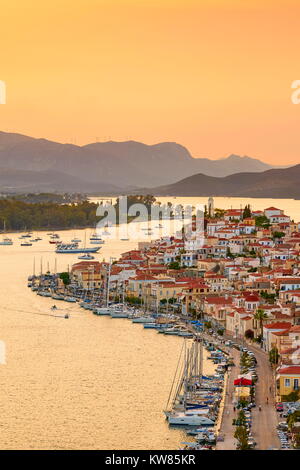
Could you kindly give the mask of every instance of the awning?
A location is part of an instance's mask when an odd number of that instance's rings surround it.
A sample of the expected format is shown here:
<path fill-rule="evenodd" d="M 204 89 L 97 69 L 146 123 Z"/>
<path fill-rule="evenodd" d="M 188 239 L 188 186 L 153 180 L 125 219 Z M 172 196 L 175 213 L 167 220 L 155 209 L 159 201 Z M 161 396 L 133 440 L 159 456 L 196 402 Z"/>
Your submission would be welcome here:
<path fill-rule="evenodd" d="M 251 386 L 252 384 L 252 380 L 247 379 L 243 377 L 242 377 L 240 378 L 239 378 L 235 380 L 234 381 L 234 385 L 237 386 Z"/>

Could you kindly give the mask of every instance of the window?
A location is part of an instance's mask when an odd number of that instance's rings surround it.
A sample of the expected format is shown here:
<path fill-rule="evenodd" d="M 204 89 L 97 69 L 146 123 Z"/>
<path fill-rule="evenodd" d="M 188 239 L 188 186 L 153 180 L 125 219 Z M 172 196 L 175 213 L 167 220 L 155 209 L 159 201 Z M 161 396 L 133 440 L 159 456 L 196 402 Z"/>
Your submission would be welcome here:
<path fill-rule="evenodd" d="M 299 388 L 299 379 L 294 379 L 294 390 L 298 390 Z"/>
<path fill-rule="evenodd" d="M 284 379 L 284 386 L 286 387 L 290 387 L 290 379 Z"/>

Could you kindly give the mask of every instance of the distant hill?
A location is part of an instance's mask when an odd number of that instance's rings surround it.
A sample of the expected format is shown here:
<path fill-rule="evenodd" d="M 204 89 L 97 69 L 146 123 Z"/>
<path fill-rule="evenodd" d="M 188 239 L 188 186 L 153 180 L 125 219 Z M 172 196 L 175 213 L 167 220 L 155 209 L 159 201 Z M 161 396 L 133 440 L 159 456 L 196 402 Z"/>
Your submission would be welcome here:
<path fill-rule="evenodd" d="M 219 177 L 212 177 L 202 174 L 197 174 L 181 180 L 174 184 L 151 188 L 144 189 L 141 193 L 148 193 L 160 196 L 220 196 L 243 197 L 278 198 L 289 198 L 300 199 L 300 164 L 289 168 L 281 169 L 274 169 L 259 173 L 240 173 L 221 178 Z"/>
<path fill-rule="evenodd" d="M 224 176 L 243 171 L 259 172 L 271 168 L 268 164 L 252 158 L 233 155 L 221 160 L 212 160 L 205 158 L 193 158 L 188 150 L 183 146 L 173 142 L 166 142 L 153 145 L 148 145 L 134 141 L 95 143 L 83 146 L 78 146 L 70 144 L 63 144 L 43 139 L 38 139 L 18 134 L 0 132 L 0 190 L 8 185 L 20 190 L 27 185 L 29 189 L 36 184 L 42 184 L 47 191 L 63 189 L 65 184 L 74 191 L 95 192 L 106 192 L 125 191 L 139 187 L 150 187 L 169 184 L 197 173 L 203 173 L 210 176 Z M 44 181 L 48 174 L 50 179 Z M 9 179 L 5 182 L 5 175 Z M 17 173 L 21 171 L 30 173 Z"/>
<path fill-rule="evenodd" d="M 99 189 L 99 185 L 95 183 L 90 183 L 82 179 L 78 178 L 59 172 L 52 170 L 38 171 L 16 170 L 4 168 L 0 168 L 0 190 L 7 193 L 14 192 L 62 192 L 60 191 L 85 193 L 88 187 L 91 192 L 97 192 Z M 104 193 L 118 193 L 119 189 L 107 183 L 101 183 L 101 191 Z"/>

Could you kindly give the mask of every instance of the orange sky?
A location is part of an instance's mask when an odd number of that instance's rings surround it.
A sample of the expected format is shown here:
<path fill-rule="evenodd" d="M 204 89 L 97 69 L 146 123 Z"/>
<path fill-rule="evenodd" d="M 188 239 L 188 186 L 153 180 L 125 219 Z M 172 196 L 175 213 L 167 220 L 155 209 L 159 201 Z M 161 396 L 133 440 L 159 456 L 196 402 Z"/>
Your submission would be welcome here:
<path fill-rule="evenodd" d="M 224 157 L 230 153 L 246 154 L 276 164 L 300 163 L 300 106 L 291 103 L 291 83 L 300 77 L 300 1 L 288 0 L 80 0 L 1 0 L 0 42 L 1 46 L 0 79 L 5 80 L 7 87 L 7 105 L 0 105 L 0 129 L 66 142 L 82 144 L 97 140 L 136 140 L 151 144 L 161 141 L 176 141 L 186 146 L 194 156 L 216 158 Z"/>

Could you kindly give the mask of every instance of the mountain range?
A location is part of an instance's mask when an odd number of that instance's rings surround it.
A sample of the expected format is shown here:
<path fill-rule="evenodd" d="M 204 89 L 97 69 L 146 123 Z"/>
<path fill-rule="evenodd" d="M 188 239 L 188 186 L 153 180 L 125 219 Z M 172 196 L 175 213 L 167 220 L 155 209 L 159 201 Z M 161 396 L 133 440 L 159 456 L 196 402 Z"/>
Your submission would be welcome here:
<path fill-rule="evenodd" d="M 83 146 L 68 144 L 63 144 L 43 139 L 38 139 L 19 134 L 0 132 L 0 191 L 66 191 L 108 193 L 128 192 L 137 188 L 164 186 L 184 178 L 200 173 L 208 176 L 223 177 L 240 172 L 260 172 L 273 168 L 269 165 L 256 159 L 234 155 L 218 160 L 211 160 L 207 158 L 193 158 L 189 151 L 183 146 L 173 142 L 166 142 L 153 145 L 148 145 L 134 141 L 94 143 Z"/>
<path fill-rule="evenodd" d="M 283 169 L 273 169 L 258 173 L 239 173 L 224 177 L 212 177 L 202 174 L 197 174 L 181 180 L 174 184 L 138 191 L 143 194 L 154 194 L 158 196 L 223 196 L 240 197 L 281 198 L 289 198 L 300 199 L 300 164 L 295 166 Z"/>

